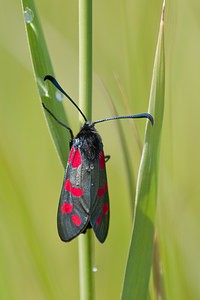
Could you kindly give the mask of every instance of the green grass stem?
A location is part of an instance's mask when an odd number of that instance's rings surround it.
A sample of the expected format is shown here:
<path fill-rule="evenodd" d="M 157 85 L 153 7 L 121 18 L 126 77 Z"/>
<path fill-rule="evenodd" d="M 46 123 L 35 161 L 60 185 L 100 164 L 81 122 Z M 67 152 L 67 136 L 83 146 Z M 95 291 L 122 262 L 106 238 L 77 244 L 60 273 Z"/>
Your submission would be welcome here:
<path fill-rule="evenodd" d="M 92 114 L 92 0 L 79 0 L 79 106 L 85 115 L 88 120 L 91 120 Z M 79 267 L 80 289 L 80 300 L 93 300 L 93 287 L 92 264 L 92 232 L 87 230 L 86 234 L 79 236 Z M 80 121 L 82 125 L 83 119 L 80 114 Z"/>

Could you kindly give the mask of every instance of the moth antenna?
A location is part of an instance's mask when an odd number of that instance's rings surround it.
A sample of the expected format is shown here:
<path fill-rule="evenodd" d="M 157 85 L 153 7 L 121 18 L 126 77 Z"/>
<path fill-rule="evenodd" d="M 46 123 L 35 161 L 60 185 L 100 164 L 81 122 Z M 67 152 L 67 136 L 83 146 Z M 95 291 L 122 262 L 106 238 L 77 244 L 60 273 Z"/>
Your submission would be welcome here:
<path fill-rule="evenodd" d="M 141 113 L 143 114 L 131 115 L 127 116 L 123 116 L 108 118 L 100 120 L 93 122 L 93 125 L 95 125 L 95 124 L 111 120 L 122 119 L 126 119 L 141 118 L 146 118 L 150 120 L 151 124 L 152 127 L 154 123 L 154 120 L 152 116 L 150 114 L 146 113 Z"/>
<path fill-rule="evenodd" d="M 55 78 L 50 75 L 46 75 L 44 78 L 44 81 L 48 80 L 52 82 L 55 87 L 68 98 L 75 107 L 76 107 L 83 117 L 86 122 L 87 120 L 85 116 L 81 110 L 78 106 L 72 99 L 62 88 L 56 80 Z"/>
<path fill-rule="evenodd" d="M 66 125 L 55 117 L 51 111 L 47 108 L 43 102 L 42 103 L 42 104 L 45 110 L 54 118 L 56 122 L 64 127 L 69 130 L 71 137 L 72 141 L 74 137 L 73 134 L 73 133 L 71 129 L 71 128 Z"/>

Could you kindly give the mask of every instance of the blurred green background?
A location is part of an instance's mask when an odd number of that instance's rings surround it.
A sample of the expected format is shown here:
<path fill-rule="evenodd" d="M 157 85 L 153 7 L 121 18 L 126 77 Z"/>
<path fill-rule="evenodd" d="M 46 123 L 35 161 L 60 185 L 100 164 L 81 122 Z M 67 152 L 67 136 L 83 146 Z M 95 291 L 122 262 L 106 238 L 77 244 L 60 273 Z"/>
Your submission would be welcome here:
<path fill-rule="evenodd" d="M 1 0 L 0 21 L 0 63 L 1 67 L 0 112 L 0 281 L 0 299 L 79 299 L 78 254 L 77 239 L 67 244 L 61 242 L 57 234 L 56 221 L 57 209 L 64 172 L 47 129 L 41 108 L 32 69 L 20 1 L 12 0 Z M 199 102 L 200 42 L 199 38 L 200 24 L 199 18 L 200 4 L 198 0 L 166 1 L 165 24 L 166 85 L 165 110 L 161 149 L 157 217 L 158 242 L 160 247 L 161 267 L 167 299 L 200 299 L 200 202 L 199 168 L 200 164 L 198 131 L 200 106 Z M 147 112 L 154 57 L 159 29 L 162 1 L 125 1 L 93 1 L 93 120 L 111 116 L 108 99 L 99 81 L 99 77 L 103 80 L 114 100 L 120 115 L 126 114 L 119 88 L 113 74 L 118 74 L 133 113 Z M 95 238 L 95 267 L 99 268 L 95 275 L 95 299 L 119 299 L 131 232 L 131 214 L 129 205 L 126 173 L 121 146 L 115 122 L 98 125 L 97 129 L 103 138 L 105 152 L 112 156 L 107 165 L 111 211 L 110 230 L 106 242 L 102 246 Z M 68 1 L 39 0 L 35 1 L 42 24 L 57 79 L 73 99 L 78 99 L 78 1 Z M 135 174 L 138 170 L 140 155 L 129 121 L 124 121 L 123 124 Z M 78 113 L 66 100 L 65 107 L 74 132 L 79 131 Z M 145 122 L 139 119 L 136 124 L 139 136 L 143 141 Z"/>

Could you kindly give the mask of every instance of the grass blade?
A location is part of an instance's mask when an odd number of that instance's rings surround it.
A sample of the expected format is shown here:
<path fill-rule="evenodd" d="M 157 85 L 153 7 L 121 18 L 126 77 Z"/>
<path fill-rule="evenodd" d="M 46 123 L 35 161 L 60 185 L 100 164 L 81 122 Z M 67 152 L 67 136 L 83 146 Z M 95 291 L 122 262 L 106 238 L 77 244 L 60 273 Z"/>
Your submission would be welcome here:
<path fill-rule="evenodd" d="M 152 262 L 153 248 L 154 228 L 157 196 L 158 174 L 159 162 L 160 142 L 162 125 L 164 108 L 165 77 L 164 54 L 164 2 L 159 35 L 154 65 L 151 89 L 150 97 L 149 112 L 154 118 L 154 126 L 152 129 L 148 121 L 147 124 L 144 144 L 138 177 L 136 192 L 136 202 L 134 224 L 132 236 L 127 263 L 122 294 L 122 300 L 135 299 L 146 300 L 148 295 L 148 289 L 150 273 Z"/>
<path fill-rule="evenodd" d="M 33 0 L 22 0 L 22 5 L 24 16 L 25 24 L 31 57 L 36 81 L 39 93 L 41 100 L 56 117 L 60 120 L 66 124 L 68 123 L 66 115 L 64 111 L 63 104 L 59 100 L 61 96 L 57 91 L 55 87 L 53 87 L 51 83 L 43 81 L 45 75 L 49 74 L 54 76 L 54 73 L 50 58 L 37 12 Z M 65 128 L 56 123 L 54 119 L 45 111 L 46 120 L 53 140 L 58 154 L 64 168 L 66 167 L 66 163 L 68 154 L 67 151 L 68 147 L 67 142 L 70 138 L 69 134 Z"/>

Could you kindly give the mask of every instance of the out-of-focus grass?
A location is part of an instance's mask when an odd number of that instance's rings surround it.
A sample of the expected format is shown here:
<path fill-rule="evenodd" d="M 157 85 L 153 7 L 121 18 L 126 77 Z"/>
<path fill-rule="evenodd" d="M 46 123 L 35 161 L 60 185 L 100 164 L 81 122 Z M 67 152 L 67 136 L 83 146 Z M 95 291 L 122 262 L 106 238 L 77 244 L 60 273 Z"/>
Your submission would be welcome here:
<path fill-rule="evenodd" d="M 56 226 L 56 213 L 63 176 L 63 168 L 59 161 L 44 121 L 32 72 L 20 3 L 12 0 L 3 2 L 4 9 L 1 10 L 0 51 L 1 75 L 0 144 L 1 154 L 0 171 L 1 251 L 0 269 L 5 271 L 0 291 L 1 298 L 30 299 L 48 299 L 40 275 L 40 266 L 36 263 L 38 254 L 45 265 L 52 286 L 58 299 L 66 298 L 66 289 L 69 298 L 78 299 L 78 266 L 77 241 L 67 244 L 61 243 L 57 235 Z M 200 45 L 198 38 L 200 25 L 197 15 L 199 4 L 197 0 L 191 2 L 185 1 L 166 2 L 165 26 L 166 64 L 166 102 L 161 151 L 157 217 L 158 239 L 160 247 L 161 265 L 168 299 L 200 299 L 200 289 L 199 285 L 200 271 L 198 248 L 200 248 L 199 219 L 200 206 L 199 201 L 200 187 L 198 183 L 199 177 L 199 142 L 198 138 L 199 116 L 199 75 L 200 63 L 199 59 Z M 94 71 L 99 74 L 115 99 L 118 112 L 122 115 L 125 111 L 120 99 L 120 93 L 113 76 L 113 71 L 117 72 L 124 87 L 133 113 L 137 113 L 147 109 L 162 1 L 121 2 L 119 6 L 113 0 L 109 1 L 94 2 L 94 47 L 93 52 Z M 98 125 L 98 130 L 102 136 L 106 154 L 112 155 L 107 167 L 111 208 L 111 220 L 108 238 L 103 246 L 95 241 L 95 264 L 98 268 L 95 278 L 95 291 L 96 299 L 119 299 L 131 231 L 131 221 L 129 209 L 127 184 L 123 160 L 115 123 Z M 60 83 L 74 99 L 78 99 L 78 17 L 77 2 L 67 1 L 58 3 L 45 1 L 36 1 L 37 9 L 41 19 L 53 64 Z M 93 121 L 111 115 L 104 94 L 98 84 L 94 80 L 93 101 Z M 137 173 L 140 155 L 136 143 L 132 137 L 129 122 L 123 122 L 128 145 L 132 151 L 132 166 Z M 78 114 L 67 102 L 65 106 L 74 132 L 78 130 Z M 32 254 L 26 231 L 36 240 L 38 253 Z M 26 216 L 32 225 L 26 229 L 22 215 L 24 202 L 28 210 Z M 143 140 L 144 122 L 135 123 L 142 141 Z"/>

